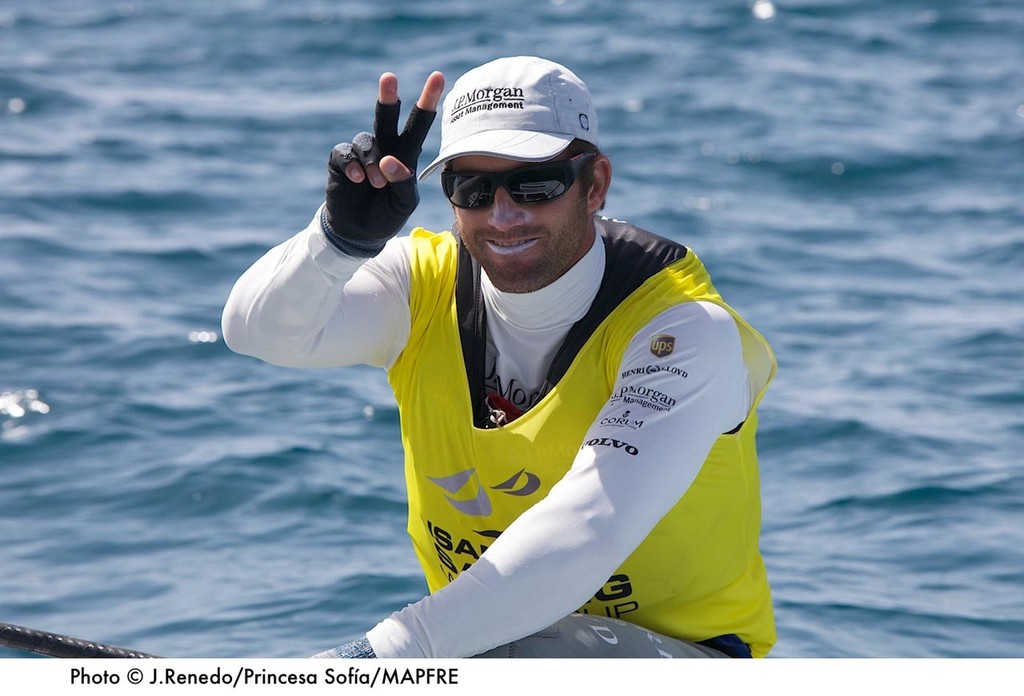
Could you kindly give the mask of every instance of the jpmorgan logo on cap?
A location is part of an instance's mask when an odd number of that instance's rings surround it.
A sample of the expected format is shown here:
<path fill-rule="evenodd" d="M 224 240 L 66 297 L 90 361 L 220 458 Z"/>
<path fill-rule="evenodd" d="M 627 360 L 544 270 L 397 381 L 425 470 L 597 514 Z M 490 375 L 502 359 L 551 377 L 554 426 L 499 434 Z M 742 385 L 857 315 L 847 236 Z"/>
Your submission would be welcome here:
<path fill-rule="evenodd" d="M 440 153 L 419 175 L 422 180 L 434 170 L 455 158 L 471 155 L 491 156 L 526 162 L 539 162 L 555 158 L 577 138 L 598 146 L 598 121 L 592 98 L 587 87 L 578 76 L 560 64 L 534 56 L 518 56 L 498 59 L 468 71 L 458 79 L 444 101 Z"/>
<path fill-rule="evenodd" d="M 451 103 L 447 116 L 446 123 L 452 123 L 469 114 L 481 111 L 487 111 L 498 108 L 524 110 L 525 98 L 523 89 L 516 87 L 483 87 L 474 89 L 455 98 Z"/>
<path fill-rule="evenodd" d="M 665 357 L 669 355 L 673 352 L 676 340 L 674 336 L 667 334 L 660 334 L 653 337 L 650 344 L 650 350 L 652 354 L 659 358 Z"/>

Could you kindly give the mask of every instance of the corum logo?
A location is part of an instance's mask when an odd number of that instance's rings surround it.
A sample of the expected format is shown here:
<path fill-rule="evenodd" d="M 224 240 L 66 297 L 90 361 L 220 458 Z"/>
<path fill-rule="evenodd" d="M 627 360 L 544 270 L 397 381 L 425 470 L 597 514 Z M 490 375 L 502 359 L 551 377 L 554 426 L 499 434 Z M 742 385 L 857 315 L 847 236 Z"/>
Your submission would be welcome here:
<path fill-rule="evenodd" d="M 650 345 L 650 352 L 659 358 L 665 357 L 673 352 L 675 343 L 675 337 L 668 334 L 660 334 L 652 338 Z"/>
<path fill-rule="evenodd" d="M 432 482 L 439 486 L 448 493 L 445 497 L 456 510 L 471 516 L 486 516 L 491 514 L 493 508 L 485 487 L 481 483 L 474 467 L 446 477 L 426 477 Z M 539 476 L 522 469 L 508 479 L 489 488 L 492 490 L 518 497 L 528 496 L 539 490 L 541 483 Z M 457 498 L 453 496 L 468 488 L 470 495 Z"/>
<path fill-rule="evenodd" d="M 599 425 L 603 426 L 624 427 L 634 430 L 639 430 L 644 424 L 644 420 L 634 419 L 630 419 L 631 414 L 631 410 L 626 410 L 619 416 L 613 416 L 605 417 L 600 420 Z"/>

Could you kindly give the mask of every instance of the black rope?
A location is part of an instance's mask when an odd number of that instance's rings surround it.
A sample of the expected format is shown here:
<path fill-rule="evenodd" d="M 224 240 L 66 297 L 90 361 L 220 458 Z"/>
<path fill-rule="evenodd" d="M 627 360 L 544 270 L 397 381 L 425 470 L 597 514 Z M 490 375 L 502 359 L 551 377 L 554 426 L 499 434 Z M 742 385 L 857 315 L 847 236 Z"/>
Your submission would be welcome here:
<path fill-rule="evenodd" d="M 0 645 L 23 651 L 59 658 L 154 658 L 158 656 L 132 650 L 79 639 L 6 623 L 0 623 Z"/>

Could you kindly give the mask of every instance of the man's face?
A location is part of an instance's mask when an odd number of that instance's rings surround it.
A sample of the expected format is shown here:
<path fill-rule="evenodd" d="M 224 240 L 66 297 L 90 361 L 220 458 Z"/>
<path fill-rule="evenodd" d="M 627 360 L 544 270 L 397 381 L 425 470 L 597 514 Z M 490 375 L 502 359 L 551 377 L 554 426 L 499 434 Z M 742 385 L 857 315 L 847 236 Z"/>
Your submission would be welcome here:
<path fill-rule="evenodd" d="M 554 282 L 586 254 L 594 240 L 593 214 L 588 205 L 587 191 L 577 179 L 567 193 L 553 200 L 539 203 L 516 204 L 506 190 L 499 188 L 491 205 L 481 209 L 461 209 L 453 206 L 456 233 L 460 235 L 467 249 L 485 271 L 495 287 L 505 292 L 522 293 L 535 291 Z M 500 172 L 522 167 L 525 163 L 489 156 L 464 156 L 453 161 L 454 170 L 481 172 Z"/>

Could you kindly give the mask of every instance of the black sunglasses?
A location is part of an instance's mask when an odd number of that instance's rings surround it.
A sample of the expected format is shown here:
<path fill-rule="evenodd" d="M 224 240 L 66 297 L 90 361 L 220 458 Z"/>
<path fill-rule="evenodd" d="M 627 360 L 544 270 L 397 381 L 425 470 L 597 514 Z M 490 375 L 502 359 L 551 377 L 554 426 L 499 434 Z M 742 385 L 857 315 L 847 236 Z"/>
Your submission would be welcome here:
<path fill-rule="evenodd" d="M 554 200 L 567 192 L 575 181 L 583 164 L 598 153 L 591 152 L 578 155 L 568 160 L 551 161 L 519 168 L 505 172 L 474 172 L 444 170 L 441 175 L 442 187 L 446 196 L 455 207 L 466 209 L 477 209 L 489 207 L 493 202 L 497 189 L 503 187 L 517 204 L 539 203 Z"/>

